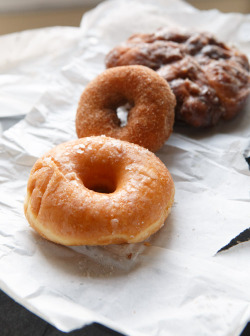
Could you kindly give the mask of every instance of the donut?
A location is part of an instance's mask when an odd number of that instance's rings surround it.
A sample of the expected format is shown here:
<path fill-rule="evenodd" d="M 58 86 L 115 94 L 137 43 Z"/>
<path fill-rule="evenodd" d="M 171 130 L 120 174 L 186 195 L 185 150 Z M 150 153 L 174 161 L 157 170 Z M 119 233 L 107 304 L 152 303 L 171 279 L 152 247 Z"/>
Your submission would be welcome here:
<path fill-rule="evenodd" d="M 79 138 L 90 136 L 104 135 L 137 144 L 154 152 L 160 148 L 168 138 L 172 132 L 174 121 L 174 117 L 175 97 L 166 81 L 163 80 L 157 73 L 146 67 L 140 66 L 124 66 L 106 70 L 89 83 L 82 94 L 79 103 L 76 116 L 76 131 Z M 126 125 L 122 125 L 117 113 L 117 108 L 125 105 L 126 103 L 130 106 Z"/>
<path fill-rule="evenodd" d="M 175 190 L 173 180 L 167 168 L 151 151 L 135 144 L 104 136 L 94 136 L 79 139 L 61 144 L 51 150 L 37 160 L 32 169 L 27 183 L 27 194 L 24 205 L 24 212 L 29 223 L 41 236 L 53 242 L 64 245 L 101 245 L 142 242 L 162 227 L 169 213 L 173 203 Z"/>
<path fill-rule="evenodd" d="M 177 103 L 175 109 L 175 119 L 176 123 L 183 123 L 197 128 L 215 126 L 221 119 L 229 120 L 235 117 L 246 105 L 250 92 L 250 84 L 249 63 L 247 57 L 234 47 L 230 47 L 224 43 L 217 40 L 212 34 L 204 32 L 198 33 L 190 33 L 170 30 L 166 28 L 162 28 L 151 34 L 134 34 L 124 43 L 114 48 L 107 54 L 105 62 L 107 68 L 137 64 L 146 66 L 154 70 L 168 82 L 176 97 Z"/>

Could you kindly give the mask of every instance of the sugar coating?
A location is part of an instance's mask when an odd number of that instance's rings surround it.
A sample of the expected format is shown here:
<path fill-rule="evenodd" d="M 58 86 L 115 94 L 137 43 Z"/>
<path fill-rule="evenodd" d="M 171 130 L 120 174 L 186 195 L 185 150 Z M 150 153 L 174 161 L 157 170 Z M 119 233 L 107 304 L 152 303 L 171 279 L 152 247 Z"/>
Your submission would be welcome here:
<path fill-rule="evenodd" d="M 59 145 L 50 151 L 37 161 L 31 172 L 27 188 L 28 195 L 25 207 L 25 213 L 30 223 L 37 231 L 48 239 L 66 245 L 101 245 L 128 242 L 137 242 L 145 239 L 163 225 L 173 201 L 174 191 L 174 185 L 170 174 L 162 162 L 150 151 L 137 145 L 112 138 L 95 136 L 84 138 Z M 95 191 L 96 185 L 111 188 L 109 193 Z"/>
<path fill-rule="evenodd" d="M 76 130 L 79 138 L 94 135 L 103 135 L 131 142 L 147 148 L 152 151 L 158 150 L 168 138 L 172 132 L 174 120 L 175 97 L 172 92 L 167 82 L 156 73 L 150 69 L 143 66 L 124 66 L 106 70 L 95 78 L 85 89 L 80 99 L 76 117 Z M 117 108 L 126 104 L 127 102 L 132 106 L 128 114 L 127 124 L 124 126 L 119 119 L 116 112 Z"/>

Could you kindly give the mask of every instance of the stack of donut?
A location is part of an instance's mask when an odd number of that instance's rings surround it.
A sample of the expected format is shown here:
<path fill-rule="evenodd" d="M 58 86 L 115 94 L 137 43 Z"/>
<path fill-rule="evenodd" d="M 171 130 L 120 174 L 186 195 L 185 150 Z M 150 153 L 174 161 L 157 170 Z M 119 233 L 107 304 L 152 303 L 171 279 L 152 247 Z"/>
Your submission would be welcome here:
<path fill-rule="evenodd" d="M 139 66 L 119 67 L 107 70 L 91 82 L 83 92 L 79 104 L 76 119 L 76 128 L 79 139 L 59 145 L 47 153 L 36 162 L 30 173 L 24 207 L 26 217 L 32 227 L 46 239 L 64 245 L 100 245 L 142 242 L 161 228 L 169 213 L 173 203 L 175 190 L 173 180 L 165 165 L 151 152 L 159 149 L 171 134 L 174 122 L 175 97 L 166 81 L 150 68 Z M 122 126 L 115 110 L 128 102 L 130 106 L 126 125 Z"/>
<path fill-rule="evenodd" d="M 166 167 L 153 153 L 159 149 L 169 137 L 172 132 L 175 119 L 197 127 L 211 126 L 217 123 L 220 118 L 229 119 L 235 116 L 243 107 L 250 92 L 249 77 L 249 65 L 246 57 L 235 49 L 231 49 L 208 34 L 182 34 L 161 30 L 154 34 L 136 34 L 123 45 L 115 48 L 107 55 L 106 62 L 108 69 L 101 74 L 86 87 L 80 99 L 76 117 L 76 131 L 79 139 L 59 145 L 47 153 L 35 163 L 29 178 L 25 203 L 25 214 L 31 226 L 46 239 L 65 245 L 99 245 L 141 242 L 160 229 L 168 215 L 174 200 L 174 185 L 172 177 Z M 118 116 L 118 108 L 128 105 L 127 120 L 124 126 Z"/>

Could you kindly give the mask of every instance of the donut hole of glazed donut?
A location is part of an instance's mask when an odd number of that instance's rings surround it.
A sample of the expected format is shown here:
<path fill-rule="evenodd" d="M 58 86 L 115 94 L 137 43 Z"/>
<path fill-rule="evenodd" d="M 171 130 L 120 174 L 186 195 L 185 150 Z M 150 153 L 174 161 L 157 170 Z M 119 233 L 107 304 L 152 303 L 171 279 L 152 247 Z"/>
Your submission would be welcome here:
<path fill-rule="evenodd" d="M 106 163 L 102 163 L 96 164 L 96 163 L 92 165 L 91 164 L 84 168 L 84 171 L 79 174 L 84 186 L 88 189 L 93 191 L 99 193 L 109 194 L 115 192 L 115 191 L 117 187 L 117 177 L 113 166 L 111 165 Z"/>

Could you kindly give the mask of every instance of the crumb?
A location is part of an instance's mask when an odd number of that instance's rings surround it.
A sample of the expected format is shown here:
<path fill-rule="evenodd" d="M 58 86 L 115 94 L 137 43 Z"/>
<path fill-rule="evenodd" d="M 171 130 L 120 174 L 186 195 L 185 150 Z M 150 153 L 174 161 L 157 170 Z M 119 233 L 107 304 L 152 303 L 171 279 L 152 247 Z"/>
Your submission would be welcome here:
<path fill-rule="evenodd" d="M 128 259 L 130 260 L 132 257 L 132 253 L 129 253 L 127 256 Z"/>

